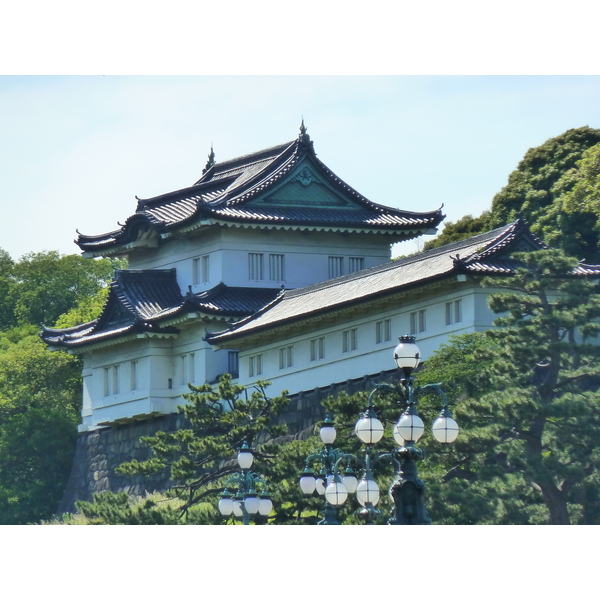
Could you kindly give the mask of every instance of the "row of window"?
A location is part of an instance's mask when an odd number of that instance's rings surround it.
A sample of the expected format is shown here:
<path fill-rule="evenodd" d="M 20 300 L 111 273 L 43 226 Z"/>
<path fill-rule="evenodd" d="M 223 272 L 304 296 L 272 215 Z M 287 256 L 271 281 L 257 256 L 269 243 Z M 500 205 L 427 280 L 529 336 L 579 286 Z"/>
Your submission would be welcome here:
<path fill-rule="evenodd" d="M 103 393 L 104 397 L 120 394 L 122 385 L 121 374 L 121 365 L 114 365 L 103 369 Z M 130 367 L 129 390 L 132 391 L 138 389 L 138 361 L 130 361 Z"/>
<path fill-rule="evenodd" d="M 457 300 L 445 303 L 445 324 L 447 326 L 462 322 L 462 300 Z M 427 314 L 426 309 L 422 309 L 409 314 L 410 323 L 409 330 L 411 335 L 415 335 L 426 331 L 427 325 Z"/>
<path fill-rule="evenodd" d="M 358 346 L 358 328 L 351 328 L 342 332 L 342 352 L 345 353 L 357 350 Z M 386 319 L 375 323 L 375 340 L 376 344 L 391 341 L 391 319 Z M 325 358 L 325 337 L 321 336 L 310 340 L 309 345 L 310 359 L 311 363 Z M 279 369 L 285 369 L 293 366 L 294 356 L 294 346 L 287 346 L 279 349 Z M 249 357 L 249 376 L 252 377 L 262 375 L 263 369 L 263 358 L 262 353 Z"/>
<path fill-rule="evenodd" d="M 426 332 L 427 309 L 420 309 L 409 314 L 409 327 L 411 335 Z M 462 299 L 445 303 L 445 322 L 447 326 L 457 323 L 462 322 Z M 375 343 L 379 344 L 391 341 L 392 335 L 391 318 L 375 322 Z M 309 340 L 309 354 L 311 363 L 325 358 L 326 337 L 322 336 Z M 358 350 L 358 328 L 353 328 L 342 331 L 342 354 Z M 285 369 L 293 366 L 294 346 L 287 346 L 279 349 L 279 369 Z M 263 360 L 262 353 L 249 357 L 249 377 L 263 375 Z"/>
<path fill-rule="evenodd" d="M 268 276 L 271 281 L 281 281 L 285 280 L 285 255 L 281 254 L 268 254 Z M 249 253 L 248 258 L 248 264 L 249 280 L 265 280 L 265 275 L 264 265 L 266 256 L 262 253 Z M 346 274 L 344 267 L 345 259 L 343 256 L 330 256 L 328 259 L 328 272 L 329 278 L 334 278 Z M 364 257 L 349 257 L 348 262 L 348 273 L 358 272 L 364 268 Z"/>
<path fill-rule="evenodd" d="M 266 280 L 267 274 L 264 266 L 268 266 L 268 280 L 273 281 L 282 281 L 286 279 L 284 254 L 267 254 L 269 263 L 265 264 L 265 253 L 248 253 L 248 279 L 254 281 Z M 345 274 L 359 271 L 364 268 L 364 257 L 349 257 L 348 262 L 348 270 L 344 269 L 345 261 L 344 256 L 329 256 L 328 260 L 329 278 L 334 278 Z M 210 279 L 210 255 L 205 255 L 193 259 L 192 276 L 192 282 L 194 286 L 208 283 Z"/>

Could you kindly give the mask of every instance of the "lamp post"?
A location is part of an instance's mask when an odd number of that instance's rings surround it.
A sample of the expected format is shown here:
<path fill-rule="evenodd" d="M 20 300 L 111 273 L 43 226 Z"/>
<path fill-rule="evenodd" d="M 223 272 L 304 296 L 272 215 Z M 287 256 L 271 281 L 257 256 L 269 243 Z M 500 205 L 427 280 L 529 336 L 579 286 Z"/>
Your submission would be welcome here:
<path fill-rule="evenodd" d="M 325 505 L 323 509 L 323 519 L 317 523 L 321 525 L 339 525 L 341 521 L 337 520 L 337 507 L 343 505 L 349 494 L 357 491 L 357 480 L 351 464 L 356 458 L 333 447 L 333 443 L 337 434 L 330 415 L 326 415 L 319 433 L 321 440 L 325 446 L 321 452 L 309 455 L 305 462 L 305 468 L 301 475 L 299 483 L 303 494 L 312 495 L 316 492 L 325 498 Z M 313 466 L 317 466 L 317 471 L 313 470 Z"/>
<path fill-rule="evenodd" d="M 395 465 L 397 475 L 388 492 L 394 503 L 393 513 L 387 523 L 396 525 L 409 524 L 432 524 L 424 505 L 424 483 L 418 476 L 417 461 L 425 457 L 424 451 L 414 446 L 424 432 L 424 424 L 417 411 L 417 396 L 422 393 L 436 393 L 442 397 L 442 409 L 432 425 L 432 434 L 437 441 L 444 444 L 452 443 L 458 437 L 459 429 L 449 410 L 447 397 L 438 383 L 420 387 L 411 374 L 420 363 L 420 353 L 413 336 L 402 336 L 394 352 L 394 359 L 403 376 L 399 386 L 377 382 L 368 399 L 368 405 L 355 425 L 354 433 L 365 446 L 364 459 L 360 460 L 355 456 L 332 447 L 336 434 L 331 417 L 327 415 L 319 434 L 326 447 L 320 453 L 307 456 L 305 469 L 300 478 L 300 487 L 306 495 L 317 493 L 325 496 L 324 519 L 318 524 L 339 524 L 336 508 L 345 502 L 349 493 L 355 492 L 362 509 L 357 512 L 368 524 L 372 524 L 380 512 L 375 508 L 380 498 L 380 490 L 373 476 L 373 468 L 378 461 L 389 460 Z M 404 410 L 391 432 L 398 447 L 389 452 L 376 453 L 374 447 L 384 436 L 384 426 L 377 416 L 373 403 L 374 395 L 383 390 L 399 393 Z M 357 481 L 351 464 L 363 462 L 364 471 L 361 480 Z M 311 467 L 316 463 L 321 464 L 318 474 Z"/>
<path fill-rule="evenodd" d="M 223 516 L 233 516 L 242 521 L 244 525 L 250 525 L 250 519 L 254 518 L 255 522 L 260 521 L 261 517 L 266 518 L 274 507 L 267 490 L 266 481 L 261 477 L 251 470 L 254 459 L 253 451 L 245 441 L 236 457 L 241 471 L 226 480 L 225 486 L 218 504 L 218 509 Z M 234 495 L 228 490 L 231 486 L 234 490 Z"/>
<path fill-rule="evenodd" d="M 366 524 L 374 524 L 374 520 L 381 513 L 374 507 L 378 504 L 380 497 L 379 488 L 373 477 L 373 469 L 376 463 L 381 460 L 391 460 L 399 471 L 400 465 L 392 452 L 376 453 L 373 448 L 382 438 L 384 434 L 384 426 L 377 417 L 373 403 L 373 397 L 380 389 L 390 387 L 385 384 L 375 384 L 375 388 L 369 395 L 367 408 L 355 424 L 354 433 L 365 446 L 364 465 L 364 472 L 361 480 L 357 487 L 357 499 L 363 508 L 357 512 L 364 519 Z"/>
<path fill-rule="evenodd" d="M 458 437 L 459 429 L 449 410 L 447 397 L 438 384 L 429 384 L 419 388 L 412 376 L 413 370 L 419 365 L 420 353 L 413 336 L 401 336 L 394 352 L 394 359 L 403 376 L 400 389 L 405 409 L 393 429 L 393 436 L 399 447 L 395 452 L 400 464 L 400 469 L 389 491 L 390 495 L 394 502 L 394 513 L 388 523 L 397 525 L 416 524 L 431 524 L 431 520 L 427 514 L 424 504 L 425 484 L 418 476 L 417 462 L 424 457 L 424 451 L 414 446 L 424 432 L 424 425 L 416 410 L 417 395 L 426 391 L 436 393 L 442 397 L 442 410 L 432 426 L 432 432 L 435 439 L 443 444 L 452 443 Z"/>

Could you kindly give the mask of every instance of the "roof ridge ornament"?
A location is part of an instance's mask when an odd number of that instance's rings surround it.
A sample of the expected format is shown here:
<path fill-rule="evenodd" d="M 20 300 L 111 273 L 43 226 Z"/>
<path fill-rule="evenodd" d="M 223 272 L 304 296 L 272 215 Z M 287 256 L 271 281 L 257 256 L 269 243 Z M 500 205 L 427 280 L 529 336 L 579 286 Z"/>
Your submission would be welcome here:
<path fill-rule="evenodd" d="M 213 145 L 211 142 L 211 150 L 209 155 L 208 156 L 208 160 L 202 172 L 202 176 L 203 175 L 210 169 L 214 166 L 216 162 L 215 159 L 215 155 L 213 147 Z"/>
<path fill-rule="evenodd" d="M 307 146 L 312 145 L 312 140 L 311 142 L 310 137 L 307 133 L 307 129 L 304 122 L 304 118 L 302 116 L 302 119 L 300 129 L 300 134 L 298 139 L 300 143 L 307 145 Z"/>

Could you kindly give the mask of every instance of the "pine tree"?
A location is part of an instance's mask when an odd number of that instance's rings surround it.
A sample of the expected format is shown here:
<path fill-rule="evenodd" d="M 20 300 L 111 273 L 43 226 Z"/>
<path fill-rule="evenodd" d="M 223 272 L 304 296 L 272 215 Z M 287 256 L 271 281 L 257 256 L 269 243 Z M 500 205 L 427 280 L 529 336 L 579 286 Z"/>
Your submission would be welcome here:
<path fill-rule="evenodd" d="M 595 284 L 577 270 L 578 262 L 555 250 L 514 255 L 522 264 L 513 277 L 502 279 L 489 279 L 486 283 L 506 290 L 491 297 L 490 307 L 501 315 L 496 322 L 498 328 L 486 332 L 482 337 L 488 341 L 472 352 L 480 370 L 481 394 L 469 389 L 457 406 L 455 415 L 463 430 L 451 456 L 437 462 L 437 477 L 452 482 L 452 497 L 437 506 L 448 513 L 467 497 L 482 505 L 471 507 L 482 512 L 477 522 L 500 522 L 568 524 L 597 522 L 600 420 L 600 346 L 595 341 L 599 331 L 600 299 Z M 435 375 L 436 358 L 425 370 Z"/>

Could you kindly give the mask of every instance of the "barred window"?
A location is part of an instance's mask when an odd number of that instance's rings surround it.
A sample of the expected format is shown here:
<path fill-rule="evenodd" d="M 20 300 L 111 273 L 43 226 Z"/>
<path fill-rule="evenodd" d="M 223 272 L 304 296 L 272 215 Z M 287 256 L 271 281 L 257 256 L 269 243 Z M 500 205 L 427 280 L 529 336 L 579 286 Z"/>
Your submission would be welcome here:
<path fill-rule="evenodd" d="M 205 255 L 201 257 L 201 283 L 208 283 L 210 279 L 210 268 L 209 270 L 210 265 L 209 261 L 210 259 L 210 255 Z"/>
<path fill-rule="evenodd" d="M 453 302 L 447 302 L 445 305 L 446 325 L 453 325 L 451 324 L 462 322 L 462 300 L 457 300 Z"/>
<path fill-rule="evenodd" d="M 346 353 L 357 349 L 357 329 L 353 328 L 342 332 L 342 352 Z"/>
<path fill-rule="evenodd" d="M 130 385 L 131 391 L 137 390 L 138 388 L 138 362 L 139 361 L 135 360 L 131 362 L 131 370 L 130 374 L 131 376 L 131 380 Z"/>
<path fill-rule="evenodd" d="M 198 285 L 200 280 L 199 273 L 199 265 L 200 259 L 198 258 L 194 258 L 193 260 L 192 275 L 192 283 L 194 286 Z"/>
<path fill-rule="evenodd" d="M 293 366 L 293 346 L 286 346 L 288 347 L 280 348 L 279 353 L 279 369 L 285 369 Z"/>
<path fill-rule="evenodd" d="M 120 365 L 115 365 L 113 366 L 104 368 L 103 374 L 104 380 L 104 396 L 116 395 L 120 393 Z"/>
<path fill-rule="evenodd" d="M 195 379 L 195 353 L 182 354 L 180 358 L 181 368 L 181 385 L 185 385 L 189 383 L 194 383 Z"/>
<path fill-rule="evenodd" d="M 236 379 L 239 375 L 239 351 L 228 351 L 228 372 Z"/>
<path fill-rule="evenodd" d="M 353 273 L 362 270 L 364 267 L 364 258 L 362 257 L 350 257 L 349 260 L 349 273 Z"/>
<path fill-rule="evenodd" d="M 321 337 L 310 340 L 310 360 L 314 361 L 322 359 L 325 357 L 325 337 Z"/>
<path fill-rule="evenodd" d="M 263 253 L 249 253 L 249 280 L 264 280 L 263 269 Z"/>
<path fill-rule="evenodd" d="M 416 311 L 410 314 L 410 334 L 413 335 L 426 331 L 426 313 L 425 309 L 421 309 L 423 310 Z"/>
<path fill-rule="evenodd" d="M 263 365 L 262 354 L 260 354 L 249 357 L 249 377 L 261 376 L 262 372 Z"/>
<path fill-rule="evenodd" d="M 285 281 L 284 254 L 269 254 L 269 275 L 271 281 Z"/>
<path fill-rule="evenodd" d="M 329 278 L 335 278 L 344 275 L 343 268 L 343 257 L 330 256 L 328 259 L 329 265 Z"/>
<path fill-rule="evenodd" d="M 376 344 L 387 342 L 391 340 L 391 319 L 384 319 L 386 320 L 376 322 L 375 326 L 376 330 L 375 334 L 376 340 Z"/>

